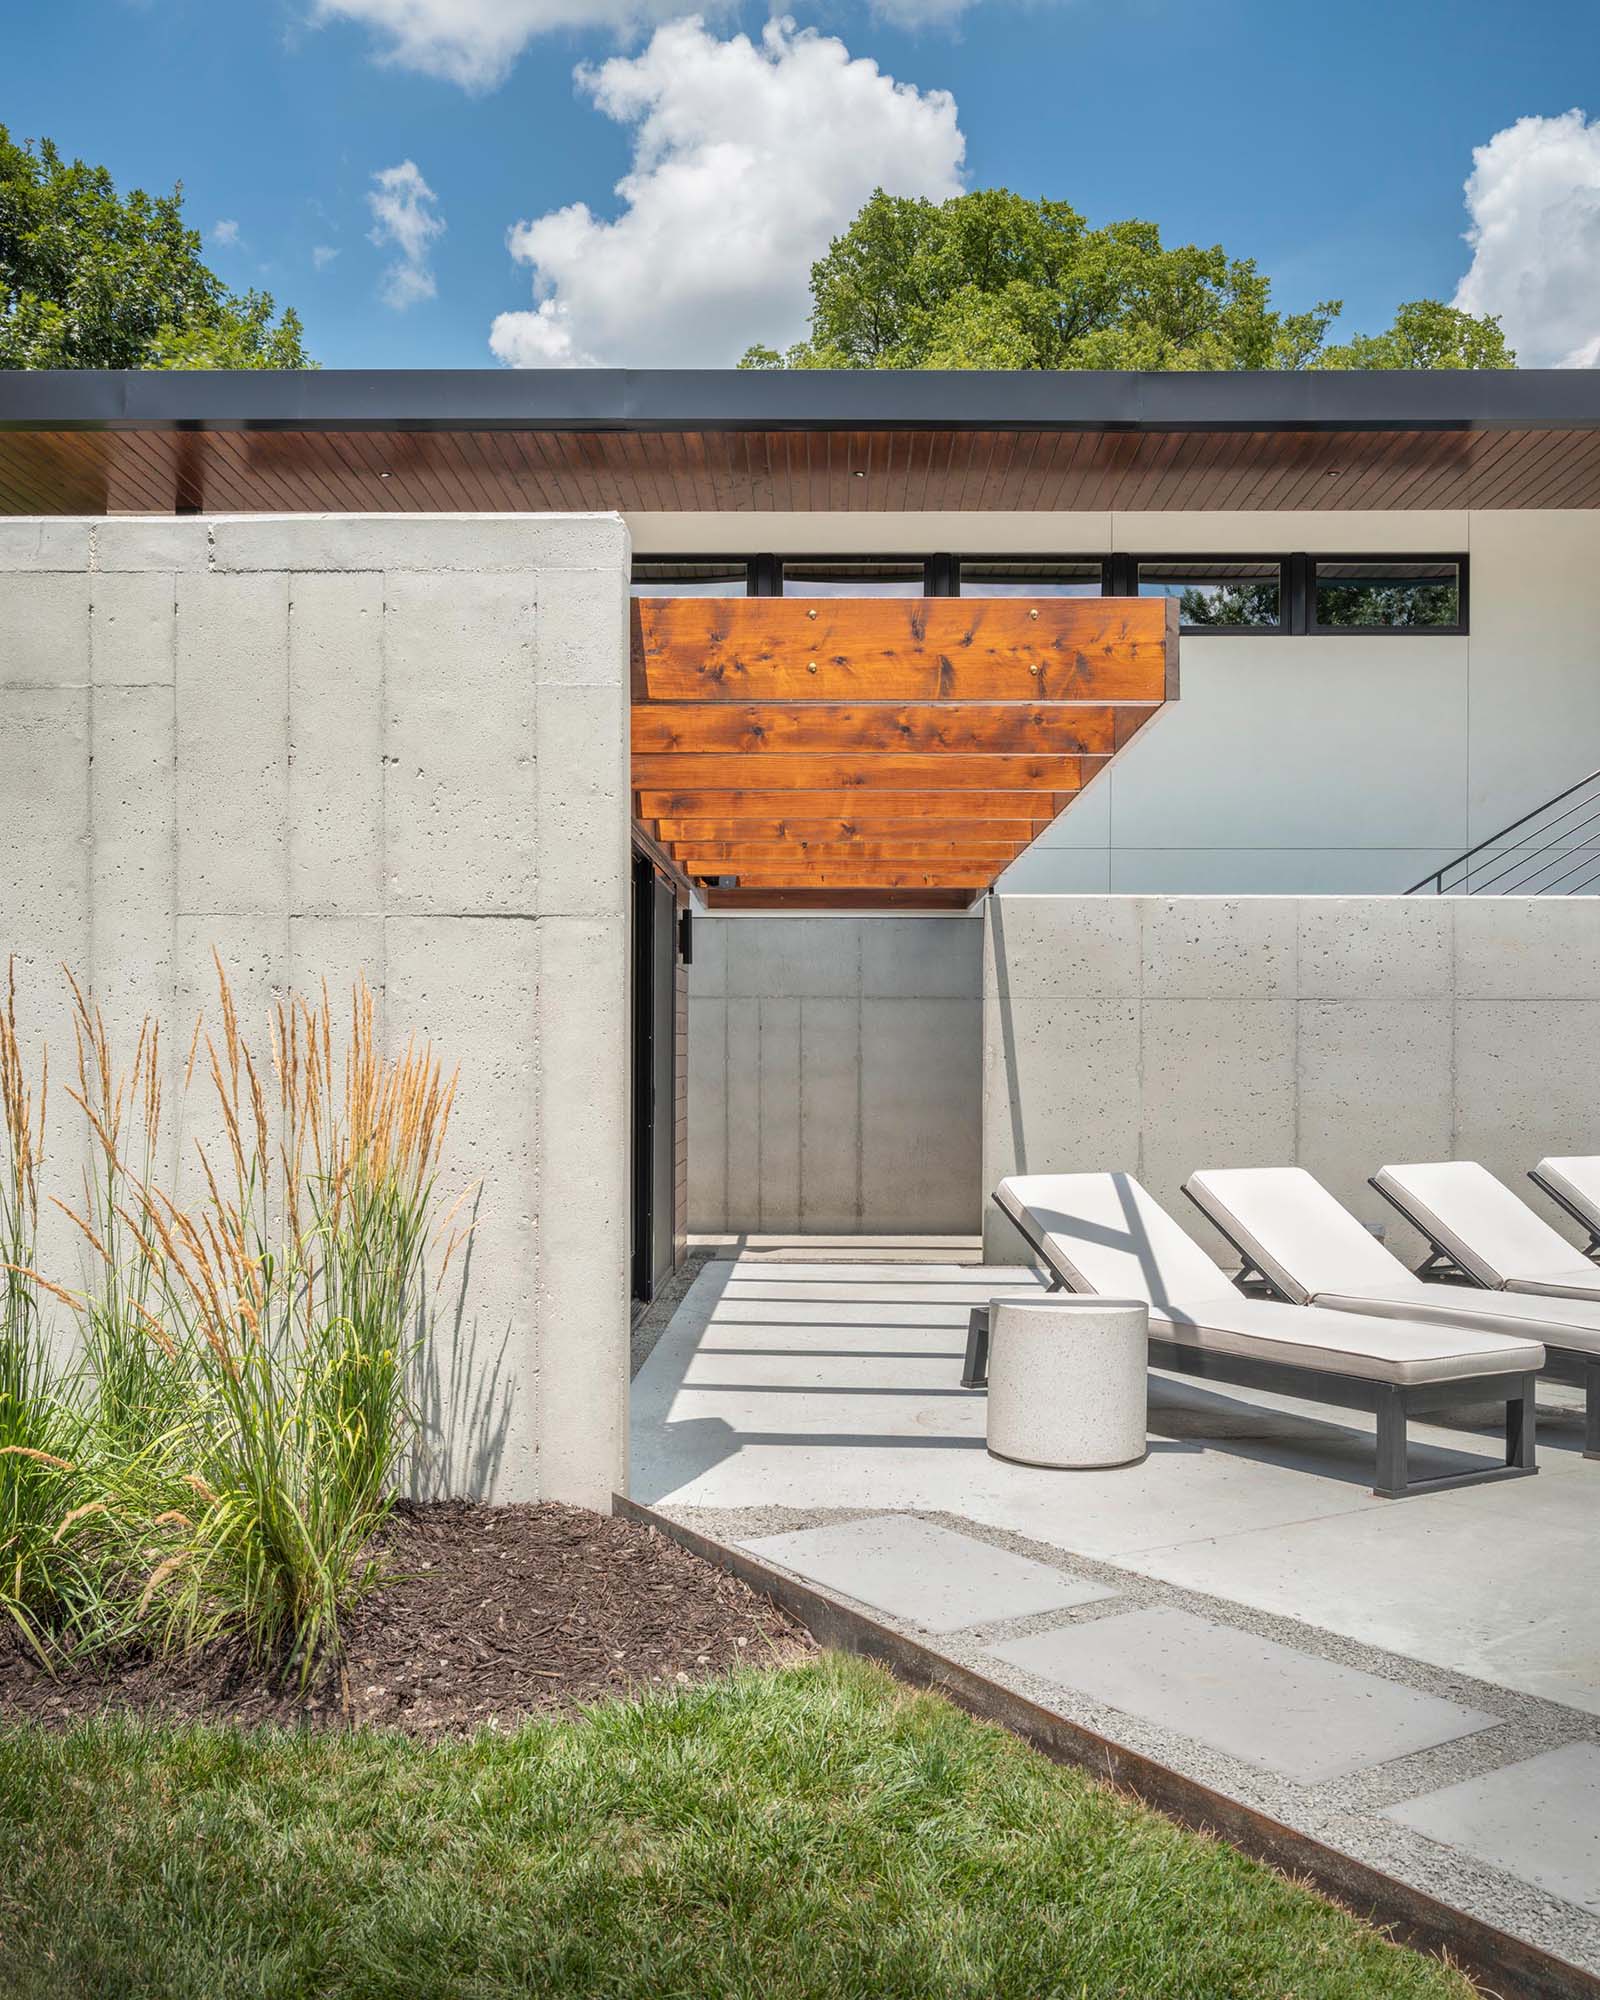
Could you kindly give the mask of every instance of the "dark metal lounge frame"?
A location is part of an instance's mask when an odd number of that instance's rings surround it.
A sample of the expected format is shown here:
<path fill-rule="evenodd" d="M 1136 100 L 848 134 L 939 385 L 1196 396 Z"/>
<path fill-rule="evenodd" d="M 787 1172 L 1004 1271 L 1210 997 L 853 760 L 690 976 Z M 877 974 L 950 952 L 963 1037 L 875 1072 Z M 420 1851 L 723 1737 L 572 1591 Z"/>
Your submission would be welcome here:
<path fill-rule="evenodd" d="M 1542 1334 L 1540 1338 L 1548 1356 L 1544 1373 L 1556 1380 L 1583 1388 L 1585 1417 L 1584 1458 L 1600 1462 L 1600 1359 L 1587 1351 L 1568 1348 Z M 1488 1286 L 1466 1269 L 1423 1223 L 1372 1177 L 1368 1183 L 1430 1244 L 1430 1253 L 1416 1269 L 1415 1276 L 1497 1296 L 1496 1287 Z M 1588 1222 L 1533 1173 L 1529 1175 L 1587 1229 Z"/>
<path fill-rule="evenodd" d="M 1535 1373 L 1501 1373 L 1434 1383 L 1394 1384 L 1286 1363 L 1217 1353 L 1151 1334 L 1149 1345 L 1150 1364 L 1171 1372 L 1313 1399 L 1339 1407 L 1373 1411 L 1377 1425 L 1374 1497 L 1392 1499 L 1528 1476 L 1537 1473 L 1535 1438 Z M 1504 1463 L 1456 1473 L 1411 1478 L 1408 1468 L 1407 1427 L 1410 1417 L 1479 1400 L 1504 1403 Z M 987 1382 L 989 1308 L 977 1307 L 970 1316 L 962 1387 L 979 1388 Z M 1050 1278 L 1050 1291 L 1067 1290 L 1039 1234 L 1009 1209 L 1001 1211 L 1019 1230 Z"/>

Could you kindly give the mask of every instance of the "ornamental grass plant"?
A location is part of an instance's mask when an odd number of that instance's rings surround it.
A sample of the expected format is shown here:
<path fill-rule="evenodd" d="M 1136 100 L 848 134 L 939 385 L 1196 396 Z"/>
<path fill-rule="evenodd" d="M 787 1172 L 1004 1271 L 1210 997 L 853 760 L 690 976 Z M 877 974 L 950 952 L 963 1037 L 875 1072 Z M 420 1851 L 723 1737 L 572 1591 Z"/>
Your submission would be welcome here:
<path fill-rule="evenodd" d="M 6 1378 L 17 1385 L 1 1409 L 8 1559 L 18 1579 L 4 1601 L 42 1656 L 130 1645 L 181 1651 L 227 1636 L 304 1681 L 337 1650 L 340 1618 L 382 1575 L 374 1547 L 418 1427 L 409 1382 L 429 1321 L 429 1249 L 441 1248 L 441 1280 L 462 1233 L 438 1213 L 437 1180 L 456 1084 L 427 1044 L 382 1052 L 371 992 L 360 983 L 342 1020 L 328 999 L 287 998 L 273 1010 L 265 1052 L 251 1047 L 220 960 L 215 1028 L 197 1024 L 182 1077 L 181 1125 L 198 1131 L 175 1179 L 162 1139 L 164 1042 L 154 1023 L 143 1026 L 127 1070 L 118 1070 L 102 1015 L 74 982 L 76 1081 L 65 1092 L 86 1127 L 88 1161 L 77 1201 L 59 1203 L 85 1247 L 86 1278 L 74 1289 L 40 1273 L 35 1264 L 43 1117 L 25 1086 L 12 1009 L 3 1046 L 8 1154 Z M 68 1371 L 51 1363 L 41 1304 L 53 1298 L 78 1319 L 81 1360 Z"/>
<path fill-rule="evenodd" d="M 47 1082 L 44 1067 L 32 1080 L 17 1029 L 15 963 L 8 965 L 4 1008 L 0 1015 L 0 1306 L 0 1608 L 31 1650 L 44 1660 L 52 1642 L 94 1629 L 98 1595 L 92 1576 L 82 1574 L 67 1536 L 83 1499 L 79 1461 L 85 1428 L 76 1378 L 56 1360 L 40 1302 L 52 1289 L 35 1272 Z"/>

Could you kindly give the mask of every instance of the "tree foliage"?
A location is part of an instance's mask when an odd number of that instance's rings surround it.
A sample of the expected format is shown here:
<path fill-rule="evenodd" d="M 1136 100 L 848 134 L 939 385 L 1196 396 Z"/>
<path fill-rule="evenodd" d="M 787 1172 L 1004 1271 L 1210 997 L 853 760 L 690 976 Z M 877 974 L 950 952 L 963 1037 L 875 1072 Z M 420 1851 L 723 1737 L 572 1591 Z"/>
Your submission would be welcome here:
<path fill-rule="evenodd" d="M 1315 360 L 1318 367 L 1337 369 L 1502 369 L 1515 367 L 1515 357 L 1495 316 L 1475 317 L 1436 300 L 1421 300 L 1401 305 L 1391 328 L 1378 335 L 1359 335 L 1345 343 L 1324 348 Z"/>
<path fill-rule="evenodd" d="M 309 366 L 298 316 L 290 309 L 277 316 L 272 298 L 264 293 L 233 294 L 202 261 L 200 235 L 183 223 L 181 187 L 156 198 L 136 189 L 121 197 L 107 169 L 65 159 L 51 142 L 17 143 L 0 124 L 0 366 L 20 368 L 300 368 Z"/>
<path fill-rule="evenodd" d="M 887 195 L 879 189 L 811 271 L 811 336 L 782 355 L 770 347 L 751 347 L 740 365 L 755 368 L 1105 369 L 1184 370 L 1512 366 L 1515 362 L 1495 319 L 1477 319 L 1431 300 L 1404 306 L 1390 332 L 1329 348 L 1326 338 L 1341 302 L 1325 299 L 1304 313 L 1280 313 L 1271 303 L 1270 281 L 1250 259 L 1231 259 L 1220 246 L 1164 246 L 1155 224 L 1129 220 L 1094 229 L 1068 202 L 1027 199 L 1004 189 L 975 191 L 943 202 Z"/>

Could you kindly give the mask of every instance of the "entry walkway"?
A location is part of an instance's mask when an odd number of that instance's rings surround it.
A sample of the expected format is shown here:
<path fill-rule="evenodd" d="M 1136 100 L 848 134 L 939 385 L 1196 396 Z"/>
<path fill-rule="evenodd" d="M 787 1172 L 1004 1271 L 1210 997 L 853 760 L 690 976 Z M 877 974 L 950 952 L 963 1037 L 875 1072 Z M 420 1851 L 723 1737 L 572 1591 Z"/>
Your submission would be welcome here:
<path fill-rule="evenodd" d="M 1576 1401 L 1563 1390 L 1541 1391 L 1541 1476 L 1387 1503 L 1371 1497 L 1371 1419 L 1296 1399 L 1152 1375 L 1148 1459 L 1110 1472 L 1059 1473 L 1007 1464 L 986 1454 L 983 1397 L 959 1387 L 967 1313 L 973 1300 L 1039 1284 L 1032 1272 L 929 1262 L 790 1261 L 765 1253 L 706 1264 L 634 1383 L 632 1496 L 860 1604 L 992 1678 L 1597 1972 L 1600 1961 L 1600 1465 L 1584 1462 Z M 1416 1426 L 1415 1443 L 1436 1467 L 1496 1448 L 1489 1431 Z"/>

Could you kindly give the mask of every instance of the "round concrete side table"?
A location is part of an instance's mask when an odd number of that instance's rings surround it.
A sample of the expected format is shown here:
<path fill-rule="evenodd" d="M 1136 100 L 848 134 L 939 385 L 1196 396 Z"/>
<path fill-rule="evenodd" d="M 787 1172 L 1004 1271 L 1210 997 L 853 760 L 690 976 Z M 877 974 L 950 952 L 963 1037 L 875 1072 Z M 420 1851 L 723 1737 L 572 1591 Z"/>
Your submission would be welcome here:
<path fill-rule="evenodd" d="M 987 1441 L 991 1454 L 1030 1465 L 1067 1469 L 1107 1468 L 1136 1462 L 1146 1455 L 1148 1305 L 1143 1301 L 1053 1294 L 1035 1299 L 998 1298 L 992 1304 L 988 1370 Z"/>

